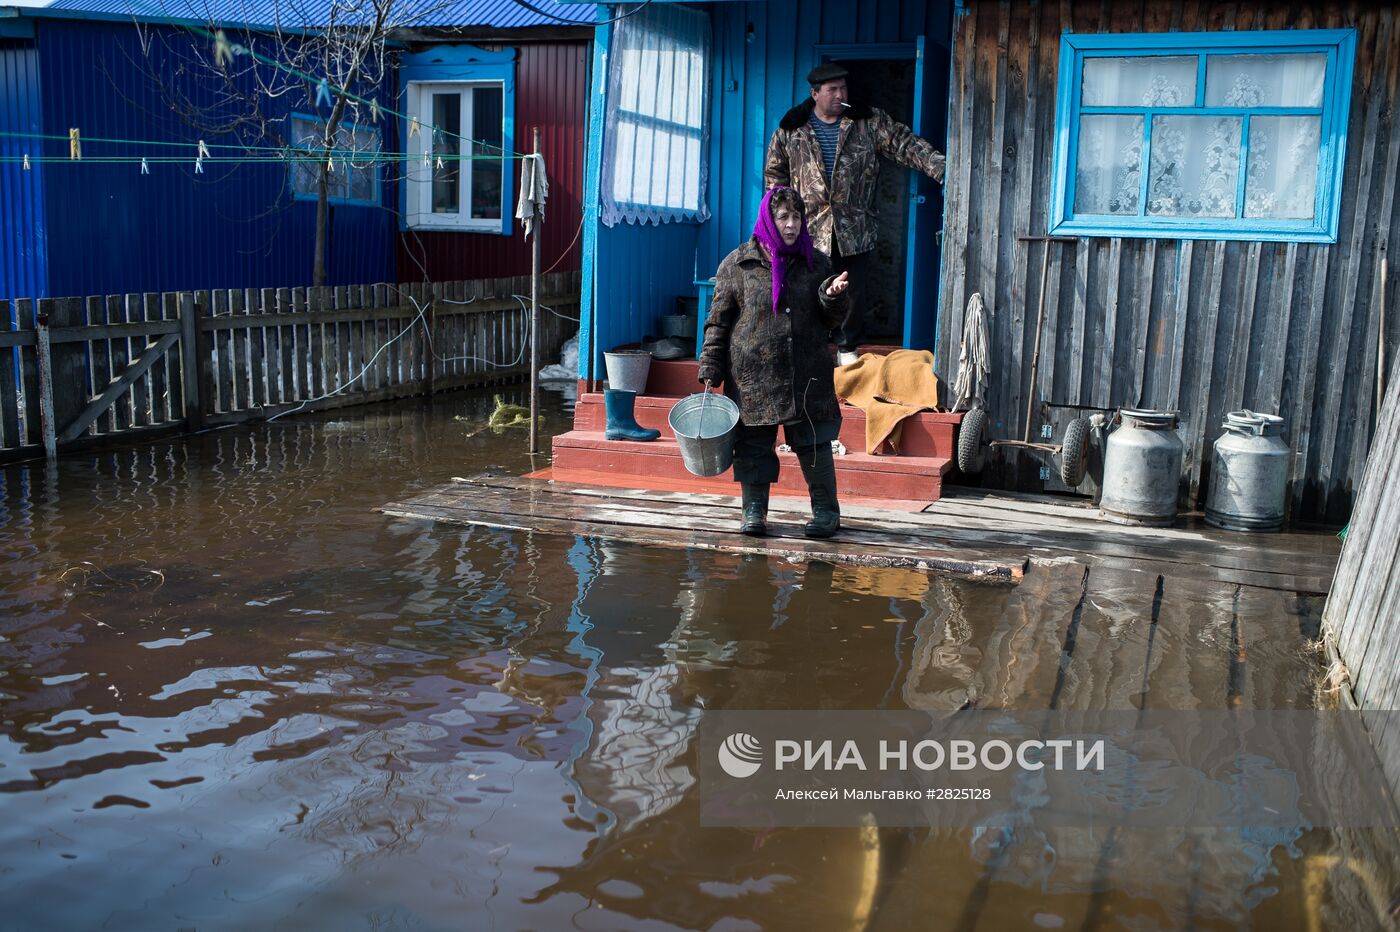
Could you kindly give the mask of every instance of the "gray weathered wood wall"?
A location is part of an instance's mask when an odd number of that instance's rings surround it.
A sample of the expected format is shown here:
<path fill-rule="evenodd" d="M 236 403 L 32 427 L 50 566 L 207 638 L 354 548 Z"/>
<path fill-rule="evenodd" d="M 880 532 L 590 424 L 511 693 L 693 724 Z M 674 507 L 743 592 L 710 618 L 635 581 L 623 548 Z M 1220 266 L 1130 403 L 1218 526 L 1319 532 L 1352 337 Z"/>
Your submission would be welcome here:
<path fill-rule="evenodd" d="M 1182 488 L 1192 503 L 1204 499 L 1211 446 L 1226 412 L 1243 407 L 1282 414 L 1295 456 L 1289 494 L 1294 520 L 1344 521 L 1363 469 L 1375 422 L 1378 333 L 1382 326 L 1381 265 L 1389 240 L 1400 233 L 1395 189 L 1400 161 L 1400 127 L 1395 118 L 1400 41 L 1395 5 L 1348 3 L 1069 0 L 1053 3 L 977 0 L 955 19 L 949 127 L 949 157 L 937 366 L 950 382 L 956 369 L 967 298 L 979 290 L 991 309 L 992 382 L 987 395 L 994 437 L 1020 439 L 1028 396 L 1042 404 L 1033 419 L 1061 423 L 1072 406 L 1102 408 L 1139 405 L 1180 410 L 1187 449 Z M 1050 244 L 1043 345 L 1037 382 L 1029 385 L 1043 244 L 1020 242 L 1016 236 L 1044 234 L 1050 193 L 1059 43 L 1061 32 L 1156 32 L 1345 27 L 1358 30 L 1339 236 L 1336 245 L 1100 238 Z M 1005 487 L 1043 489 L 1038 459 L 1004 452 L 989 465 L 986 480 Z M 1399 330 L 1393 286 L 1384 298 L 1387 354 L 1395 354 Z"/>
<path fill-rule="evenodd" d="M 453 282 L 386 284 L 318 288 L 225 290 L 0 301 L 0 462 L 209 426 L 433 393 L 438 390 L 499 384 L 529 377 L 529 277 Z M 551 361 L 578 325 L 579 272 L 557 272 L 541 277 L 541 359 Z"/>
<path fill-rule="evenodd" d="M 1400 710 L 1400 605 L 1400 383 L 1400 360 L 1391 370 L 1384 408 L 1323 618 L 1324 632 L 1346 667 L 1355 703 L 1364 710 Z M 1400 792 L 1400 718 L 1394 712 L 1367 721 L 1392 788 Z"/>

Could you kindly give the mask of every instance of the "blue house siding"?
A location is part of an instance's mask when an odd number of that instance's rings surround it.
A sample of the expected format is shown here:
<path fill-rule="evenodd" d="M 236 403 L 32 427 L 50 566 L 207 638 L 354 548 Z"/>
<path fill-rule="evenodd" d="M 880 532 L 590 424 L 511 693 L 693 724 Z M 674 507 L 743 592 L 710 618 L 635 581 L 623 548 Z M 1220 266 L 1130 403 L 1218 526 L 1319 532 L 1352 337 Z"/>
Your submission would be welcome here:
<path fill-rule="evenodd" d="M 202 175 L 194 172 L 194 158 L 201 136 L 212 147 L 237 140 L 196 129 L 171 110 L 156 81 L 184 72 L 179 89 L 199 108 L 212 108 L 218 99 L 203 40 L 189 31 L 171 27 L 145 27 L 148 59 L 136 25 L 44 19 L 37 23 L 44 133 L 64 137 L 71 126 L 82 130 L 83 162 L 55 161 L 44 167 L 44 194 L 49 220 L 47 293 L 54 296 L 189 289 L 294 286 L 311 283 L 315 204 L 293 199 L 286 165 L 206 161 Z M 382 206 L 395 187 L 385 183 L 380 206 L 334 205 L 328 281 L 338 284 L 388 280 L 394 275 L 394 216 Z M 142 175 L 139 163 L 96 161 L 103 155 L 150 158 L 150 174 Z M 67 159 L 67 140 L 46 142 L 46 155 Z M 309 107 L 308 101 L 283 98 L 271 103 L 286 110 Z M 134 139 L 179 146 L 100 143 L 96 139 Z M 156 161 L 174 156 L 183 157 L 179 162 Z M 211 155 L 230 154 L 213 147 Z"/>
<path fill-rule="evenodd" d="M 23 170 L 22 158 L 30 149 L 24 139 L 5 134 L 39 132 L 41 128 L 38 53 L 31 38 L 0 38 L 0 300 L 12 297 L 46 296 L 44 209 L 42 194 L 43 166 L 35 161 L 29 171 Z"/>

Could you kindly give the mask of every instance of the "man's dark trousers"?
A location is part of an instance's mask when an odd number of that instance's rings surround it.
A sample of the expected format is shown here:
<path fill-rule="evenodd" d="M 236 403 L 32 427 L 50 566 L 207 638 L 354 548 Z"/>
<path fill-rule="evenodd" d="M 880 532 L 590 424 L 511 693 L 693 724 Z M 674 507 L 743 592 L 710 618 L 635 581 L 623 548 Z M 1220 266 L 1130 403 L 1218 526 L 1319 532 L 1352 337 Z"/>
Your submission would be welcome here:
<path fill-rule="evenodd" d="M 868 293 L 868 277 L 873 250 L 847 256 L 841 255 L 834 231 L 830 250 L 834 275 L 846 271 L 849 276 L 848 292 L 849 296 L 848 312 L 845 319 L 833 332 L 833 337 L 838 349 L 843 352 L 855 352 L 864 335 L 864 323 L 866 308 L 865 300 Z"/>

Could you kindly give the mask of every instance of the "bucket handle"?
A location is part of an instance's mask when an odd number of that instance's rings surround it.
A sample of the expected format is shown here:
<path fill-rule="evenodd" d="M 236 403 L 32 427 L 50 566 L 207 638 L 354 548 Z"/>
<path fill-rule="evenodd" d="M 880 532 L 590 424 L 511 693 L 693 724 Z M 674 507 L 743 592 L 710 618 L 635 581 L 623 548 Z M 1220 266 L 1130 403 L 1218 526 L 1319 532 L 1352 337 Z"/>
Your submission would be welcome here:
<path fill-rule="evenodd" d="M 705 423 L 705 413 L 711 392 L 711 381 L 707 379 L 705 382 L 705 387 L 704 396 L 702 400 L 698 422 L 697 432 L 703 436 L 703 432 Z"/>

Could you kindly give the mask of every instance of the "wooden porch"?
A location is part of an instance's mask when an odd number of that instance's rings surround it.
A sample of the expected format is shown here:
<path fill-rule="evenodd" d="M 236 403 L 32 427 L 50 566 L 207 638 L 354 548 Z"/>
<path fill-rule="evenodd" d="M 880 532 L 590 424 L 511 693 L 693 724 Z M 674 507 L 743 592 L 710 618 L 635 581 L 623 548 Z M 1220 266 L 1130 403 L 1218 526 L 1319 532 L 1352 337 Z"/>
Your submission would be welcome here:
<path fill-rule="evenodd" d="M 573 430 L 553 438 L 553 476 L 591 484 L 625 488 L 676 488 L 727 495 L 734 488 L 731 473 L 700 481 L 687 472 L 668 419 L 672 405 L 698 390 L 696 360 L 652 361 L 646 392 L 637 397 L 634 414 L 639 425 L 661 431 L 661 437 L 653 442 L 610 441 L 605 438 L 606 418 L 602 388 L 580 383 Z M 840 440 L 848 452 L 836 458 L 838 488 L 843 496 L 875 500 L 934 502 L 943 494 L 943 478 L 954 469 L 956 430 L 963 415 L 937 412 L 921 412 L 904 421 L 899 449 L 885 448 L 877 455 L 866 454 L 864 411 L 844 404 Z M 806 486 L 794 454 L 782 453 L 777 492 L 803 493 Z M 863 352 L 888 351 L 887 347 L 862 347 Z"/>
<path fill-rule="evenodd" d="M 950 488 L 936 503 L 844 499 L 841 535 L 830 541 L 807 540 L 800 531 L 808 516 L 806 499 L 776 493 L 770 509 L 770 538 L 749 538 L 738 534 L 739 502 L 735 496 L 691 489 L 664 491 L 585 484 L 548 470 L 530 477 L 465 477 L 407 501 L 387 504 L 378 510 L 390 515 L 472 525 L 611 539 L 649 546 L 702 549 L 776 557 L 792 561 L 907 568 L 946 572 L 1009 582 L 1019 581 L 1031 564 L 1072 565 L 1124 573 L 1140 578 L 1139 597 L 1151 602 L 1155 577 L 1171 577 L 1216 586 L 1242 586 L 1284 593 L 1319 594 L 1328 592 L 1341 544 L 1330 533 L 1249 535 L 1207 528 L 1197 517 L 1167 529 L 1128 527 L 1103 521 L 1092 506 L 1071 499 Z"/>

